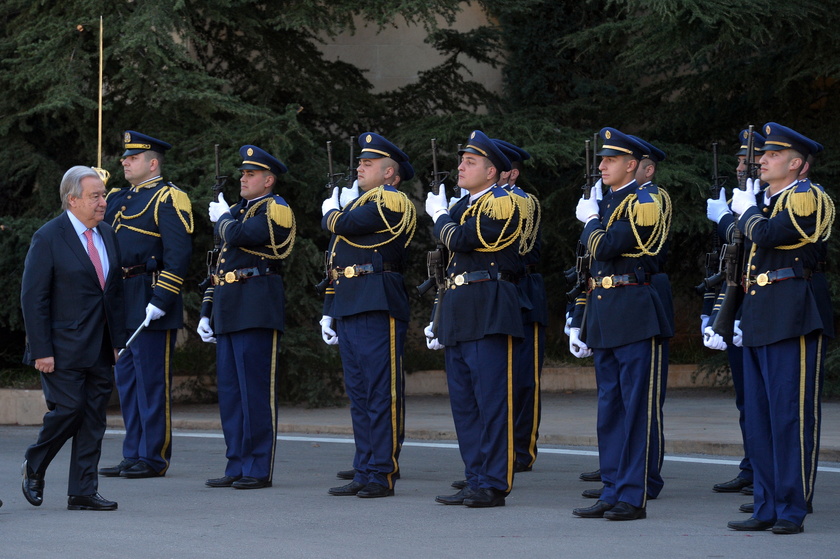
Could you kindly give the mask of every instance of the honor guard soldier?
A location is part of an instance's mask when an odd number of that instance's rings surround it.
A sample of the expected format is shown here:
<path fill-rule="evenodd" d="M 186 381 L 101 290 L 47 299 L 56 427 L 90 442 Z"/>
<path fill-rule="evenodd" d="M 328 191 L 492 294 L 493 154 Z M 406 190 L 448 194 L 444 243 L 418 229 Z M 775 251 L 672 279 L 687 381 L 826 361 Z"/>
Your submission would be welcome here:
<path fill-rule="evenodd" d="M 655 188 L 639 186 L 635 179 L 637 169 L 648 150 L 641 143 L 613 128 L 603 128 L 600 132 L 603 141 L 600 168 L 603 184 L 610 187 L 599 201 L 599 187 L 593 187 L 591 197 L 579 200 L 575 216 L 585 224 L 580 240 L 587 246 L 592 257 L 589 292 L 576 303 L 570 338 L 570 349 L 577 357 L 594 354 L 598 394 L 598 437 L 600 472 L 604 487 L 600 499 L 591 507 L 574 509 L 573 514 L 580 517 L 631 520 L 645 518 L 648 493 L 648 469 L 653 457 L 660 456 L 660 412 L 650 396 L 661 390 L 663 358 L 662 338 L 671 332 L 665 306 L 652 282 L 652 276 L 659 273 L 659 254 L 668 238 L 668 194 Z"/>
<path fill-rule="evenodd" d="M 515 361 L 514 402 L 514 445 L 516 455 L 514 469 L 516 473 L 531 471 L 537 456 L 541 407 L 540 380 L 544 360 L 546 327 L 548 323 L 547 297 L 543 278 L 538 269 L 540 259 L 541 241 L 540 229 L 541 209 L 538 199 L 532 194 L 526 193 L 515 184 L 521 175 L 524 162 L 532 157 L 527 151 L 505 140 L 493 139 L 511 163 L 511 171 L 502 173 L 500 181 L 505 189 L 514 194 L 514 199 L 520 202 L 520 212 L 523 217 L 523 233 L 520 240 L 521 267 L 517 285 L 520 295 L 531 307 L 523 307 L 522 317 L 524 338 L 518 349 Z"/>
<path fill-rule="evenodd" d="M 812 499 L 819 452 L 820 402 L 827 339 L 834 336 L 830 293 L 826 277 L 826 241 L 831 232 L 834 216 L 834 204 L 822 187 L 805 178 L 809 164 L 808 159 L 823 150 L 820 144 L 787 127 L 771 122 L 764 125 L 764 153 L 760 160 L 760 181 L 768 185 L 762 192 L 758 179 L 747 179 L 746 190 L 734 191 L 731 205 L 745 239 L 744 299 L 741 308 L 740 328 L 743 340 L 746 431 L 754 475 L 754 510 L 750 520 L 729 522 L 729 528 L 741 531 L 771 530 L 777 534 L 795 534 L 803 531 L 803 522 Z"/>
<path fill-rule="evenodd" d="M 202 302 L 198 333 L 204 342 L 217 342 L 217 379 L 220 413 L 226 446 L 227 463 L 224 476 L 205 481 L 208 487 L 233 487 L 237 489 L 258 489 L 272 486 L 277 429 L 277 398 L 276 381 L 280 338 L 284 329 L 285 294 L 280 265 L 294 247 L 295 221 L 292 210 L 281 196 L 272 193 L 279 176 L 288 170 L 283 163 L 256 145 L 244 145 L 239 150 L 241 156 L 240 201 L 230 208 L 222 195 L 209 205 L 209 216 L 221 243 L 215 270 Z"/>
<path fill-rule="evenodd" d="M 514 360 L 523 337 L 522 308 L 516 283 L 523 265 L 519 253 L 524 221 L 514 194 L 497 185 L 500 173 L 510 171 L 511 163 L 494 142 L 479 130 L 475 130 L 459 152 L 458 185 L 470 192 L 447 210 L 446 192 L 428 195 L 425 208 L 434 221 L 434 234 L 451 254 L 446 265 L 446 288 L 439 293 L 436 305 L 441 305 L 440 322 L 427 329 L 445 349 L 447 381 L 460 452 L 464 462 L 467 485 L 454 495 L 438 496 L 435 501 L 443 504 L 476 507 L 503 506 L 512 486 L 514 474 Z"/>
<path fill-rule="evenodd" d="M 415 175 L 406 153 L 379 134 L 367 132 L 359 135 L 358 185 L 361 195 L 340 208 L 338 187 L 322 206 L 322 227 L 332 234 L 326 258 L 327 287 L 321 324 L 323 339 L 330 345 L 338 344 L 343 365 L 345 386 L 349 397 L 355 444 L 354 477 L 349 484 L 329 489 L 331 495 L 379 498 L 393 495 L 395 482 L 399 475 L 398 459 L 404 432 L 404 378 L 403 355 L 409 318 L 409 304 L 403 274 L 406 264 L 406 252 L 416 228 L 416 214 L 413 204 L 397 187 Z"/>
<path fill-rule="evenodd" d="M 729 481 L 715 484 L 712 491 L 723 493 L 743 493 L 749 495 L 753 495 L 753 472 L 746 434 L 744 400 L 743 348 L 741 344 L 726 344 L 720 336 L 705 337 L 705 333 L 710 324 L 709 319 L 714 307 L 715 302 L 722 293 L 719 288 L 706 291 L 704 295 L 703 311 L 701 315 L 701 334 L 704 334 L 704 344 L 713 349 L 726 349 L 735 395 L 735 401 L 739 414 L 739 423 L 744 449 L 744 456 L 739 465 L 740 470 L 738 476 Z M 722 242 L 731 244 L 736 226 L 734 218 L 727 202 L 725 189 L 721 188 L 718 199 L 707 199 L 707 218 L 717 224 L 717 233 Z M 745 129 L 740 132 L 738 137 L 740 145 L 735 155 L 739 158 L 736 170 L 739 184 L 743 186 L 746 180 L 749 130 Z M 760 158 L 765 138 L 757 132 L 753 132 L 754 160 Z"/>
<path fill-rule="evenodd" d="M 182 285 L 189 268 L 193 220 L 188 195 L 161 177 L 164 155 L 172 146 L 168 143 L 134 131 L 124 132 L 123 170 L 130 187 L 112 189 L 108 194 L 106 220 L 114 228 L 120 247 L 125 290 L 127 330 L 134 333 L 142 324 L 143 329 L 122 354 L 115 367 L 115 377 L 126 431 L 123 447 L 123 459 L 119 465 L 100 469 L 100 475 L 144 478 L 164 476 L 170 464 L 171 450 L 171 363 L 177 332 L 183 325 Z"/>

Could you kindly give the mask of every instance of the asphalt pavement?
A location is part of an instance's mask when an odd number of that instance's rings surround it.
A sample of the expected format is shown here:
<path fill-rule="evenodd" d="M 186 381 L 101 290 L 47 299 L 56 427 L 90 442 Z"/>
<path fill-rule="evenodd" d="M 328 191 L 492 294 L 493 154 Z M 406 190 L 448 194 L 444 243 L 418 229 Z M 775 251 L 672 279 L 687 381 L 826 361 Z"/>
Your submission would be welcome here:
<path fill-rule="evenodd" d="M 794 536 L 732 532 L 725 522 L 747 518 L 737 508 L 751 499 L 741 494 L 714 494 L 711 485 L 735 477 L 740 456 L 737 412 L 729 390 L 670 390 L 664 412 L 668 454 L 663 471 L 666 485 L 659 499 L 648 503 L 648 519 L 628 522 L 575 518 L 570 509 L 593 503 L 580 497 L 580 492 L 598 485 L 577 480 L 580 472 L 596 469 L 594 391 L 546 395 L 543 408 L 542 451 L 532 472 L 518 474 L 505 508 L 477 509 L 435 504 L 434 495 L 454 493 L 448 483 L 464 477 L 446 397 L 409 396 L 406 407 L 406 441 L 401 458 L 402 475 L 393 498 L 373 499 L 329 496 L 328 488 L 346 483 L 335 478 L 335 471 L 350 468 L 353 451 L 348 407 L 313 409 L 282 405 L 274 486 L 256 491 L 205 488 L 203 480 L 223 474 L 225 459 L 216 406 L 178 406 L 173 413 L 173 463 L 165 478 L 138 480 L 100 478 L 100 493 L 120 503 L 117 512 L 67 511 L 66 506 L 67 444 L 47 472 L 44 504 L 37 508 L 27 504 L 20 492 L 20 466 L 24 449 L 37 437 L 37 427 L 0 426 L 0 544 L 0 558 L 56 557 L 85 558 L 141 556 L 191 558 L 269 557 L 308 558 L 434 557 L 487 558 L 518 556 L 655 558 L 836 557 L 840 538 L 840 502 L 834 497 L 840 493 L 840 404 L 824 404 L 821 469 L 816 481 L 815 512 L 805 520 L 805 533 Z M 122 434 L 118 410 L 111 410 L 101 463 L 110 464 L 120 461 Z"/>

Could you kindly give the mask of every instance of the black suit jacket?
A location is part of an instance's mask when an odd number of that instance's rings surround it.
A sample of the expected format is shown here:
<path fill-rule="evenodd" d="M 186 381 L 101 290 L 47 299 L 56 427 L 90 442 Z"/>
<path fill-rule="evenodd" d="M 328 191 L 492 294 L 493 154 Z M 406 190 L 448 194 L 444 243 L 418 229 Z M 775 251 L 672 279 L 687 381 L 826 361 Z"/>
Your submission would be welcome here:
<path fill-rule="evenodd" d="M 123 285 L 118 247 L 113 229 L 103 221 L 97 228 L 105 243 L 109 264 L 109 271 L 104 291 L 100 287 L 96 272 L 88 255 L 81 243 L 66 211 L 40 228 L 33 236 L 27 256 L 22 280 L 21 301 L 27 338 L 24 362 L 30 364 L 40 358 L 54 356 L 56 369 L 79 369 L 93 366 L 100 354 L 106 328 L 114 348 L 124 347 L 126 339 L 124 312 Z"/>

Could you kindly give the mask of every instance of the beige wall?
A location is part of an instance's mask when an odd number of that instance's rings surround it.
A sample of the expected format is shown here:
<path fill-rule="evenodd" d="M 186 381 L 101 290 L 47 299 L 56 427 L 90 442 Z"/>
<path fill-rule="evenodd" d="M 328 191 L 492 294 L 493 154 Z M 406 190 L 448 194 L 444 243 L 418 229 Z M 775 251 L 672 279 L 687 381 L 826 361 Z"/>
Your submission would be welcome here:
<path fill-rule="evenodd" d="M 328 60 L 341 60 L 366 70 L 365 75 L 372 84 L 376 93 L 392 90 L 417 81 L 418 73 L 439 64 L 443 59 L 431 45 L 424 43 L 427 34 L 421 26 L 407 24 L 401 19 L 397 27 L 387 27 L 381 30 L 363 24 L 358 20 L 355 35 L 344 34 L 332 39 L 326 37 L 326 43 L 320 47 Z M 502 85 L 501 71 L 484 64 L 478 64 L 463 57 L 462 61 L 473 73 L 471 79 L 482 84 L 491 91 L 500 92 Z M 489 23 L 487 16 L 478 6 L 464 3 L 461 12 L 452 27 L 461 31 L 467 31 Z"/>

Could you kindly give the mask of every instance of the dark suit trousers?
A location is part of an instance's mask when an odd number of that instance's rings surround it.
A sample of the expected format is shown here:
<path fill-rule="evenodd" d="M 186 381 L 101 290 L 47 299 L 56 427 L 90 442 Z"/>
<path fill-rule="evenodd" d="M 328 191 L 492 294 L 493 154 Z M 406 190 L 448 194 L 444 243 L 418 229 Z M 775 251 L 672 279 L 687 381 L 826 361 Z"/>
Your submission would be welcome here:
<path fill-rule="evenodd" d="M 68 439 L 73 437 L 68 484 L 68 495 L 80 496 L 95 494 L 98 489 L 97 470 L 101 452 L 101 444 L 106 426 L 106 409 L 112 391 L 111 372 L 113 357 L 111 344 L 103 341 L 102 349 L 96 362 L 91 368 L 77 369 L 57 369 L 53 373 L 41 374 L 42 387 L 49 411 L 45 414 L 37 442 L 28 448 L 26 456 L 30 470 L 38 474 L 44 474 L 50 463 Z"/>

